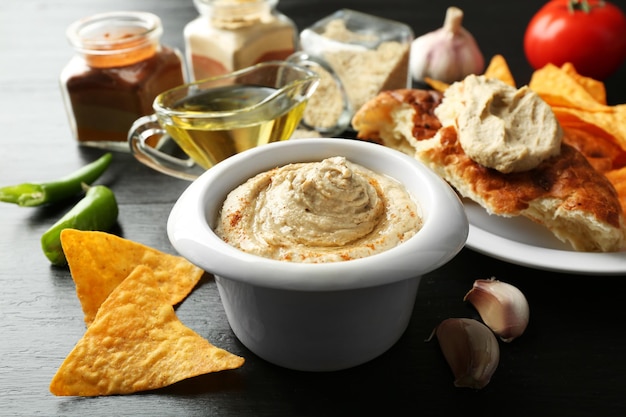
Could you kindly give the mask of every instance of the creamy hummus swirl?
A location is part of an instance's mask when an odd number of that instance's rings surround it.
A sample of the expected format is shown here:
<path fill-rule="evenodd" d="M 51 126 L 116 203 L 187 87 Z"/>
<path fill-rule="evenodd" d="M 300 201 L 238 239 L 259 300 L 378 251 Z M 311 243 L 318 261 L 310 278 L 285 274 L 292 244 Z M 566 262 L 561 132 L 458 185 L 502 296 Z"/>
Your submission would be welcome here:
<path fill-rule="evenodd" d="M 526 86 L 519 89 L 508 85 L 501 81 L 483 76 L 469 75 L 461 82 L 454 83 L 446 90 L 441 104 L 435 109 L 435 113 L 444 126 L 451 125 L 456 127 L 460 144 L 467 156 L 479 164 L 505 173 L 526 171 L 534 168 L 546 159 L 559 154 L 562 136 L 562 130 L 550 106 Z"/>
<path fill-rule="evenodd" d="M 372 255 L 394 247 L 414 235 L 421 226 L 421 220 L 416 203 L 401 184 L 392 179 L 350 162 L 343 157 L 331 157 L 320 162 L 291 164 L 262 173 L 252 178 L 231 192 L 224 202 L 215 231 L 224 241 L 246 252 L 279 260 L 310 263 L 343 261 Z"/>

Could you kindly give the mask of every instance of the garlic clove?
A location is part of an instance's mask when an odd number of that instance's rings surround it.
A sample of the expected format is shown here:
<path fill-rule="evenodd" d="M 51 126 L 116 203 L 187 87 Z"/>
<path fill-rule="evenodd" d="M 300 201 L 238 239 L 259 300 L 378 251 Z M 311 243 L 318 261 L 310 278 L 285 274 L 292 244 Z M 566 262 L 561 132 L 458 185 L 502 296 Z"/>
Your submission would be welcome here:
<path fill-rule="evenodd" d="M 418 37 L 412 41 L 409 67 L 413 79 L 417 81 L 423 81 L 426 77 L 448 83 L 461 80 L 470 74 L 477 74 L 482 72 L 485 64 L 484 57 L 474 37 L 462 25 L 463 11 L 456 7 L 448 7 L 443 27 Z"/>
<path fill-rule="evenodd" d="M 466 318 L 449 318 L 441 322 L 434 331 L 443 354 L 455 377 L 454 386 L 459 387 L 465 387 L 477 389 L 481 389 L 489 383 L 493 374 L 498 366 L 500 354 L 498 342 L 493 332 L 486 326 L 477 320 Z"/>
<path fill-rule="evenodd" d="M 484 323 L 505 342 L 510 342 L 523 334 L 528 324 L 529 318 L 529 306 L 526 298 L 522 292 L 516 287 L 510 284 L 492 278 L 490 279 L 480 279 L 475 281 L 471 290 L 465 295 L 464 300 L 469 302 L 475 307 Z"/>

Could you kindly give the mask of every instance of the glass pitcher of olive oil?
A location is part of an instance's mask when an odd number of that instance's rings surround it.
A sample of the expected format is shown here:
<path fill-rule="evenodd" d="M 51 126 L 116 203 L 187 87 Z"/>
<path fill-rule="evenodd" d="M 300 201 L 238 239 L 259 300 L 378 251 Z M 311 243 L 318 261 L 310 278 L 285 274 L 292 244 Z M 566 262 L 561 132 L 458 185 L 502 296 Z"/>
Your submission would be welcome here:
<path fill-rule="evenodd" d="M 158 171 L 180 178 L 193 180 L 203 171 L 232 155 L 251 148 L 272 142 L 288 139 L 300 123 L 307 101 L 317 86 L 319 78 L 315 72 L 295 64 L 282 61 L 273 61 L 259 64 L 228 74 L 202 80 L 171 89 L 159 95 L 155 100 L 153 106 L 155 113 L 138 119 L 129 130 L 130 149 L 139 161 Z"/>

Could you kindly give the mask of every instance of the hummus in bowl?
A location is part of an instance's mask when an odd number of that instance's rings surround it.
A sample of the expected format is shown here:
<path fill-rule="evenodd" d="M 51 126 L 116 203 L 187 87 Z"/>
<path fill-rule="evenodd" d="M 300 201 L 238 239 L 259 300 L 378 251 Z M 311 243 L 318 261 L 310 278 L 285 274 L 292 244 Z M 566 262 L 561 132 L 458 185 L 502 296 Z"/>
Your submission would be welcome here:
<path fill-rule="evenodd" d="M 421 217 L 417 204 L 403 185 L 393 179 L 350 162 L 345 157 L 335 156 L 316 162 L 293 163 L 258 174 L 239 186 L 227 196 L 215 228 L 216 233 L 226 242 L 248 253 L 288 262 L 319 263 L 345 261 L 361 258 L 385 251 L 402 243 L 417 233 L 421 227 Z"/>
<path fill-rule="evenodd" d="M 292 369 L 311 371 L 331 371 L 355 366 L 375 358 L 391 347 L 404 332 L 410 320 L 421 276 L 445 264 L 462 249 L 468 234 L 468 224 L 462 204 L 452 189 L 441 179 L 413 158 L 383 146 L 355 140 L 317 138 L 293 140 L 261 146 L 231 157 L 205 172 L 184 191 L 172 210 L 167 225 L 168 236 L 174 247 L 182 256 L 214 275 L 231 329 L 242 343 L 255 354 L 275 364 Z M 407 192 L 415 205 L 400 215 L 416 216 L 418 226 L 394 245 L 366 256 L 327 262 L 291 262 L 244 251 L 227 242 L 218 234 L 224 203 L 231 192 L 258 175 L 293 164 L 321 163 L 331 158 L 333 175 L 354 175 L 354 165 L 383 177 Z M 294 230 L 306 226 L 307 219 L 296 218 L 281 226 L 293 228 L 289 235 L 271 232 L 283 248 L 298 244 L 292 239 L 316 239 Z M 406 205 L 406 201 L 398 200 L 392 188 L 378 184 L 388 204 Z M 370 179 L 360 186 L 364 194 L 371 192 L 367 184 L 376 190 L 376 182 Z M 276 211 L 255 227 L 262 228 L 266 221 L 278 222 Z M 318 180 L 306 186 L 320 186 Z"/>

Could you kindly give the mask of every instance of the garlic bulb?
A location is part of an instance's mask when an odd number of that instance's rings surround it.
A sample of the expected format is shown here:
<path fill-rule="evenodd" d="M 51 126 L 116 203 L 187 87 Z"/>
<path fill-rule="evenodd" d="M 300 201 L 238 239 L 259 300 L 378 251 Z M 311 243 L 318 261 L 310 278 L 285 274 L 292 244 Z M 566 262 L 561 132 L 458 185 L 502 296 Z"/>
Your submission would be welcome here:
<path fill-rule="evenodd" d="M 498 342 L 492 331 L 482 323 L 476 320 L 467 318 L 449 318 L 441 322 L 434 331 L 443 354 L 455 377 L 454 386 L 459 387 L 464 387 L 480 389 L 488 384 L 499 363 L 500 354 Z"/>
<path fill-rule="evenodd" d="M 422 81 L 427 77 L 447 83 L 458 81 L 470 74 L 480 74 L 484 68 L 484 58 L 473 36 L 466 29 L 462 27 L 463 11 L 456 7 L 448 7 L 443 27 L 418 37 L 412 42 L 410 58 L 410 69 L 413 80 Z"/>
<path fill-rule="evenodd" d="M 522 335 L 526 328 L 529 320 L 529 306 L 526 298 L 522 292 L 516 287 L 510 284 L 492 278 L 490 279 L 480 279 L 475 281 L 471 290 L 465 295 L 464 300 L 470 302 L 476 309 L 479 313 L 484 323 L 505 342 L 509 342 Z"/>

